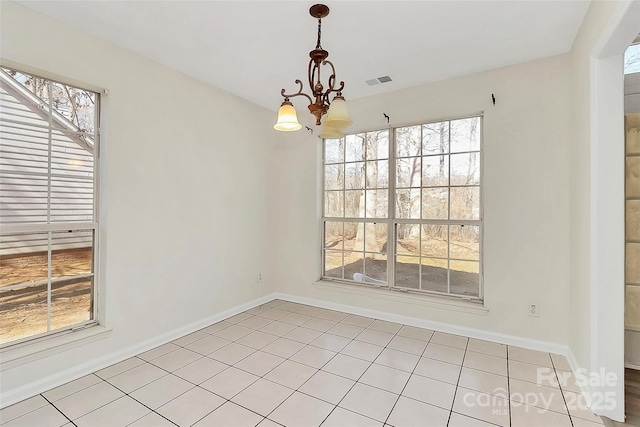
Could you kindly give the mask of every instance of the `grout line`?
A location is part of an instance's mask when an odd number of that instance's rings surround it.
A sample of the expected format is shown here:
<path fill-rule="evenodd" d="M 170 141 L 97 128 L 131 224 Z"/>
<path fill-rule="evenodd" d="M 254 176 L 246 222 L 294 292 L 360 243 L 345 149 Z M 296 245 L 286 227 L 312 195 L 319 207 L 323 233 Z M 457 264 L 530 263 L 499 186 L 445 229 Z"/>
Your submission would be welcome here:
<path fill-rule="evenodd" d="M 75 423 L 63 412 L 52 402 L 43 395 L 43 393 L 41 393 L 40 396 L 44 399 L 53 407 L 65 417 L 72 425 L 77 427 Z"/>

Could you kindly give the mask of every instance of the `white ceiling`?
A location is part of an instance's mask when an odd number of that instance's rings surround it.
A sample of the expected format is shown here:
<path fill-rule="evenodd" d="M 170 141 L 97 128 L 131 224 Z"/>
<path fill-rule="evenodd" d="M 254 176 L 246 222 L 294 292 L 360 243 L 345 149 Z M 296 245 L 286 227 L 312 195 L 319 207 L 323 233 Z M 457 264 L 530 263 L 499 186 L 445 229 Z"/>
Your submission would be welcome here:
<path fill-rule="evenodd" d="M 554 1 L 529 1 L 517 0 L 495 1 L 357 1 L 333 0 L 325 3 L 332 9 L 322 26 L 322 44 L 336 68 L 337 79 L 345 81 L 344 95 L 348 100 L 569 52 L 589 4 L 588 0 Z M 307 13 L 314 1 L 36 1 L 18 0 L 20 4 L 204 81 L 275 111 L 281 102 L 280 89 L 296 92 L 295 79 L 307 80 L 308 51 L 315 48 L 317 21 Z M 394 82 L 369 87 L 364 81 L 385 75 L 390 75 Z M 301 109 L 306 105 L 303 99 L 293 100 Z"/>

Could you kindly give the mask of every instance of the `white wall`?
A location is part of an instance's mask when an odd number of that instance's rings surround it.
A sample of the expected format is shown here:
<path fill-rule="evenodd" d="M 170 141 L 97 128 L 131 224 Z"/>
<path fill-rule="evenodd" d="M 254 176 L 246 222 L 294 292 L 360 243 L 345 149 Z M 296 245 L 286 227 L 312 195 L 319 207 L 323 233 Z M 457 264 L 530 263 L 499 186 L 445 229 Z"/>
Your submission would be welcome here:
<path fill-rule="evenodd" d="M 47 77 L 65 76 L 69 80 L 107 89 L 111 92 L 104 97 L 102 130 L 101 245 L 100 254 L 106 303 L 105 324 L 113 330 L 107 338 L 1 372 L 1 389 L 3 400 L 61 373 L 70 372 L 85 363 L 104 358 L 181 327 L 191 324 L 273 292 L 268 275 L 262 285 L 256 285 L 256 273 L 266 271 L 268 254 L 267 207 L 269 192 L 267 178 L 269 151 L 275 137 L 270 128 L 274 113 L 146 59 L 75 30 L 13 3 L 2 1 L 1 6 L 1 52 L 4 65 L 27 65 L 26 71 L 41 72 Z"/>
<path fill-rule="evenodd" d="M 271 226 L 278 236 L 275 252 L 278 267 L 274 279 L 278 290 L 293 295 L 416 317 L 422 319 L 561 344 L 568 343 L 569 265 L 569 213 L 570 63 L 567 55 L 537 61 L 367 98 L 349 101 L 354 124 L 350 131 L 371 130 L 386 127 L 383 112 L 390 116 L 392 125 L 417 123 L 466 115 L 484 111 L 483 147 L 484 237 L 484 281 L 486 313 L 470 310 L 458 310 L 436 303 L 416 304 L 395 293 L 374 293 L 351 286 L 339 287 L 313 284 L 320 276 L 320 237 L 321 198 L 319 188 L 321 163 L 320 142 L 316 137 L 302 134 L 296 140 L 276 142 L 276 167 L 271 172 L 272 183 Z M 536 302 L 541 309 L 539 318 L 527 316 L 529 302 Z M 491 103 L 491 93 L 496 95 L 496 106 Z M 425 297 L 417 296 L 418 301 L 426 301 Z"/>

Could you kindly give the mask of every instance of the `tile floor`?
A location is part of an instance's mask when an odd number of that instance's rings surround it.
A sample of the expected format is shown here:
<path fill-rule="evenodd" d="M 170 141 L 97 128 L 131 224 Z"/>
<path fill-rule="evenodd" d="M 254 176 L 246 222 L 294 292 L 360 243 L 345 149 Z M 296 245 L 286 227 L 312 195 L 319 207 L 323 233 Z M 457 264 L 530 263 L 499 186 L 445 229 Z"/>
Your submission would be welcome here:
<path fill-rule="evenodd" d="M 603 422 L 583 407 L 565 359 L 561 356 L 493 343 L 280 300 L 275 300 L 171 342 L 1 410 L 0 423 L 3 427 L 28 426 L 77 426 L 82 427 L 159 426 L 343 426 L 538 426 L 597 427 Z"/>

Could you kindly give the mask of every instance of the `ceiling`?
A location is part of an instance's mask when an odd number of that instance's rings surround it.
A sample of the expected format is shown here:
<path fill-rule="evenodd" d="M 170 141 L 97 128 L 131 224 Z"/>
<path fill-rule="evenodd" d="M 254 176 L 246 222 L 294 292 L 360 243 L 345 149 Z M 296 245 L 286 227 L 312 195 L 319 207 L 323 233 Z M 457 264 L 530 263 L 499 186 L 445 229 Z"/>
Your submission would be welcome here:
<path fill-rule="evenodd" d="M 334 0 L 326 2 L 332 11 L 322 22 L 322 44 L 336 68 L 337 79 L 345 81 L 344 95 L 349 100 L 569 52 L 589 4 L 587 0 L 553 1 L 529 1 L 517 0 L 495 1 L 354 1 Z M 317 22 L 307 13 L 312 1 L 46 1 L 18 0 L 20 4 L 225 90 L 275 111 L 281 102 L 280 89 L 296 92 L 295 79 L 306 80 L 309 51 L 315 47 Z M 387 75 L 393 78 L 392 82 L 370 86 L 364 81 Z M 298 109 L 306 104 L 303 99 L 297 98 Z"/>

